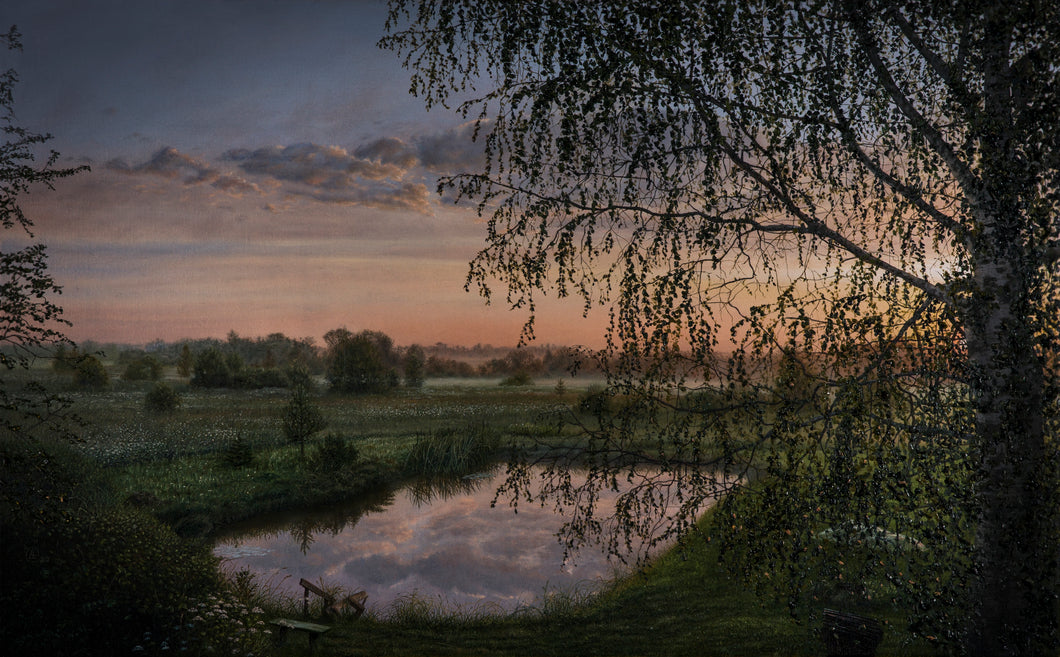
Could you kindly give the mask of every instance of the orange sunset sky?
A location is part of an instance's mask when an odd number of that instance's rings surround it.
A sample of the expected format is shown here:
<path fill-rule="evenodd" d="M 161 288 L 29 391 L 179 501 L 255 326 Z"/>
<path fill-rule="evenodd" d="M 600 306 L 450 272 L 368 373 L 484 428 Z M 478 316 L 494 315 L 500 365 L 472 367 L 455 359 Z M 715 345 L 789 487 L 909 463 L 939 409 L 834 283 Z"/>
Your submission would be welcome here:
<path fill-rule="evenodd" d="M 382 330 L 399 344 L 428 343 L 515 345 L 526 315 L 506 309 L 502 296 L 488 308 L 475 293 L 462 290 L 468 262 L 482 245 L 486 229 L 473 211 L 436 196 L 437 177 L 478 168 L 482 154 L 458 115 L 442 107 L 427 113 L 421 100 L 408 95 L 408 76 L 396 54 L 375 47 L 384 32 L 385 3 L 332 1 L 158 0 L 143 2 L 109 0 L 15 0 L 0 10 L 0 19 L 22 32 L 23 52 L 4 52 L 2 68 L 16 68 L 21 81 L 15 89 L 16 125 L 55 136 L 48 145 L 62 154 L 61 165 L 89 164 L 91 171 L 59 182 L 55 191 L 35 189 L 19 201 L 35 225 L 35 238 L 48 245 L 51 272 L 65 292 L 58 299 L 73 326 L 66 331 L 72 339 L 127 342 L 225 336 L 231 330 L 250 337 L 276 332 L 317 339 L 334 327 Z M 583 320 L 577 299 L 545 303 L 538 316 L 538 343 L 601 345 L 607 317 L 602 308 Z M 3 240 L 22 240 L 13 230 Z"/>

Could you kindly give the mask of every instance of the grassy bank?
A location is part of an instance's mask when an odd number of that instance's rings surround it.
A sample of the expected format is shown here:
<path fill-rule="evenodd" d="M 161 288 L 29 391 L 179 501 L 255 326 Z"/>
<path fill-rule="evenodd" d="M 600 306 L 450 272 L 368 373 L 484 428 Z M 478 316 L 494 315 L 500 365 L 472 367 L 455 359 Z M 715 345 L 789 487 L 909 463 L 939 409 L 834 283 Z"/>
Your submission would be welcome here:
<path fill-rule="evenodd" d="M 279 424 L 286 391 L 209 391 L 181 388 L 182 406 L 170 415 L 154 415 L 142 407 L 146 386 L 117 385 L 104 392 L 74 392 L 74 410 L 88 421 L 84 442 L 75 448 L 97 462 L 120 497 L 170 524 L 185 536 L 207 536 L 227 523 L 269 511 L 313 506 L 351 498 L 435 466 L 454 471 L 474 467 L 483 454 L 500 454 L 505 444 L 525 438 L 565 441 L 572 438 L 554 430 L 556 409 L 575 403 L 584 391 L 573 385 L 561 392 L 548 387 L 520 388 L 480 385 L 438 385 L 381 396 L 343 397 L 320 394 L 314 398 L 328 421 L 328 430 L 354 449 L 339 460 L 319 453 L 325 442 L 318 436 L 302 458 L 298 446 L 286 444 Z M 763 602 L 722 570 L 715 547 L 701 541 L 682 551 L 667 552 L 643 572 L 626 578 L 595 594 L 551 590 L 534 605 L 509 614 L 485 609 L 452 609 L 412 596 L 380 616 L 367 615 L 357 621 L 328 621 L 334 628 L 317 643 L 317 655 L 389 654 L 612 655 L 692 654 L 761 655 L 821 654 L 823 646 L 811 628 L 793 623 L 784 607 Z M 263 609 L 262 618 L 300 615 L 299 602 L 277 596 L 264 584 L 245 579 L 229 583 L 235 595 L 250 607 Z M 880 655 L 929 653 L 924 645 L 903 646 L 904 632 L 888 628 Z M 282 655 L 304 654 L 306 637 L 295 635 L 276 651 Z"/>
<path fill-rule="evenodd" d="M 659 557 L 645 571 L 621 579 L 597 595 L 554 591 L 542 597 L 537 605 L 509 614 L 499 614 L 477 609 L 451 610 L 430 601 L 412 597 L 398 604 L 385 620 L 367 617 L 352 621 L 334 621 L 333 629 L 317 642 L 317 655 L 820 655 L 824 647 L 814 628 L 794 623 L 782 605 L 762 601 L 721 569 L 716 548 L 701 539 L 682 550 L 673 550 Z M 909 642 L 900 628 L 888 625 L 878 655 L 932 655 L 929 645 Z M 282 655 L 302 654 L 307 639 L 294 635 L 277 651 Z M 876 616 L 887 622 L 900 621 L 883 613 Z"/>

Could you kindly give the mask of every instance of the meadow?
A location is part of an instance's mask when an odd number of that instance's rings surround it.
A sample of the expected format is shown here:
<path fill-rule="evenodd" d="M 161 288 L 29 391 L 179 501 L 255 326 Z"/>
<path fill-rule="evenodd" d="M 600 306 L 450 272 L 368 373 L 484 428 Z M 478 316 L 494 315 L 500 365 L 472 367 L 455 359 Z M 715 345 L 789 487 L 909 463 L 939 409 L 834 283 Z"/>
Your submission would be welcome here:
<path fill-rule="evenodd" d="M 509 449 L 527 441 L 576 441 L 578 434 L 561 423 L 587 394 L 593 380 L 541 381 L 535 385 L 502 386 L 492 379 L 436 379 L 417 389 L 396 389 L 385 394 L 350 396 L 328 394 L 322 384 L 312 396 L 327 421 L 327 428 L 313 438 L 303 458 L 298 447 L 284 440 L 280 417 L 290 393 L 283 389 L 211 390 L 190 387 L 170 373 L 169 380 L 182 400 L 178 410 L 161 414 L 147 410 L 143 402 L 150 383 L 115 380 L 103 391 L 66 391 L 83 425 L 80 441 L 73 446 L 103 476 L 119 503 L 151 514 L 190 543 L 208 545 L 214 533 L 231 523 L 269 512 L 321 506 L 351 499 L 416 476 L 470 471 L 482 463 L 503 460 Z M 678 654 L 793 655 L 820 653 L 822 645 L 815 629 L 794 623 L 783 605 L 759 599 L 723 569 L 715 545 L 698 539 L 664 554 L 643 570 L 615 580 L 603 592 L 544 590 L 537 603 L 510 614 L 486 608 L 456 608 L 411 594 L 382 615 L 369 613 L 358 619 L 331 619 L 332 630 L 317 642 L 316 655 L 513 654 L 619 655 Z M 267 618 L 301 616 L 301 601 L 279 594 L 270 584 L 243 571 L 224 583 L 225 595 L 188 609 L 187 620 L 209 625 L 213 613 L 241 619 L 242 632 L 217 628 L 237 651 L 302 654 L 306 638 L 295 634 L 282 645 L 250 640 L 250 628 L 266 629 Z M 892 626 L 887 631 L 880 654 L 927 652 L 927 646 L 907 643 L 909 638 Z M 155 633 L 129 647 L 145 655 L 179 644 L 177 636 L 160 639 Z"/>

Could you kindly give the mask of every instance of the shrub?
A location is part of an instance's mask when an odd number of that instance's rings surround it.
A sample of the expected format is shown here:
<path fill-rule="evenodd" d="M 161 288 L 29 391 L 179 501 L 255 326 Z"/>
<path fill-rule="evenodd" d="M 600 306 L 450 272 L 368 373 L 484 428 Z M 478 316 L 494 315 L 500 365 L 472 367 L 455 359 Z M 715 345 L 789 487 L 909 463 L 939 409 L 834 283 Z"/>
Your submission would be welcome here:
<path fill-rule="evenodd" d="M 2 461 L 5 487 L 12 486 L 12 495 L 2 495 L 4 540 L 0 544 L 4 586 L 0 588 L 0 643 L 14 655 L 86 655 L 127 653 L 145 630 L 176 625 L 188 598 L 207 595 L 222 586 L 216 562 L 207 545 L 187 543 L 143 510 L 113 505 L 110 497 L 84 488 L 85 466 L 73 455 L 40 446 L 21 447 L 5 446 Z"/>
<path fill-rule="evenodd" d="M 288 379 L 281 370 L 274 368 L 247 368 L 240 371 L 233 376 L 232 383 L 234 387 L 246 389 L 279 388 L 287 387 L 288 383 Z"/>
<path fill-rule="evenodd" d="M 603 416 L 611 411 L 612 400 L 612 396 L 604 387 L 597 384 L 589 385 L 589 387 L 579 401 L 578 409 L 583 412 L 589 413 L 596 416 Z"/>
<path fill-rule="evenodd" d="M 312 468 L 316 470 L 331 471 L 338 470 L 356 461 L 359 455 L 358 449 L 350 440 L 343 436 L 329 432 L 324 438 L 322 442 L 316 445 L 309 461 Z"/>
<path fill-rule="evenodd" d="M 156 381 L 161 377 L 162 371 L 162 365 L 158 360 L 151 356 L 146 356 L 128 363 L 121 378 L 129 381 L 144 380 Z"/>
<path fill-rule="evenodd" d="M 84 389 L 90 389 L 97 390 L 105 388 L 109 383 L 109 376 L 103 364 L 97 357 L 91 355 L 87 355 L 80 358 L 77 363 L 74 370 L 74 382 L 77 387 Z"/>
<path fill-rule="evenodd" d="M 232 382 L 232 375 L 228 364 L 222 352 L 215 347 L 210 347 L 198 355 L 195 360 L 192 381 L 192 385 L 203 387 L 229 387 Z"/>
<path fill-rule="evenodd" d="M 526 386 L 534 384 L 532 378 L 528 372 L 523 369 L 512 374 L 501 381 L 500 385 L 505 386 Z"/>
<path fill-rule="evenodd" d="M 162 382 L 157 382 L 148 392 L 145 397 L 145 408 L 149 411 L 155 413 L 169 413 L 175 411 L 180 405 L 181 401 L 178 393 L 169 385 Z"/>
<path fill-rule="evenodd" d="M 254 457 L 252 449 L 250 445 L 242 436 L 237 436 L 229 445 L 223 453 L 222 460 L 223 464 L 229 468 L 238 469 L 253 465 Z"/>

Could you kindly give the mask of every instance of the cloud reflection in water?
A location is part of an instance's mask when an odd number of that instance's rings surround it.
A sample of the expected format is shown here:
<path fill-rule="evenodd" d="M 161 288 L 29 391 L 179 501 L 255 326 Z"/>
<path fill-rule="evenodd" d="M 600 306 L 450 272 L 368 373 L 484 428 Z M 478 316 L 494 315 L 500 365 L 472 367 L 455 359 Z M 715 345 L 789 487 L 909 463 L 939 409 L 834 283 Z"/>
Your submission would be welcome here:
<path fill-rule="evenodd" d="M 247 568 L 292 594 L 300 595 L 299 578 L 341 586 L 349 591 L 367 590 L 369 607 L 382 612 L 398 597 L 412 592 L 458 605 L 493 602 L 508 610 L 538 601 L 545 590 L 568 590 L 607 580 L 617 567 L 600 552 L 586 547 L 565 565 L 562 546 L 555 537 L 563 519 L 550 508 L 520 504 L 518 515 L 503 502 L 491 508 L 497 482 L 490 478 L 466 479 L 460 489 L 425 501 L 424 490 L 403 489 L 372 506 L 352 505 L 323 514 L 289 514 L 237 527 L 219 542 L 214 552 L 226 559 L 224 568 L 232 572 Z"/>

